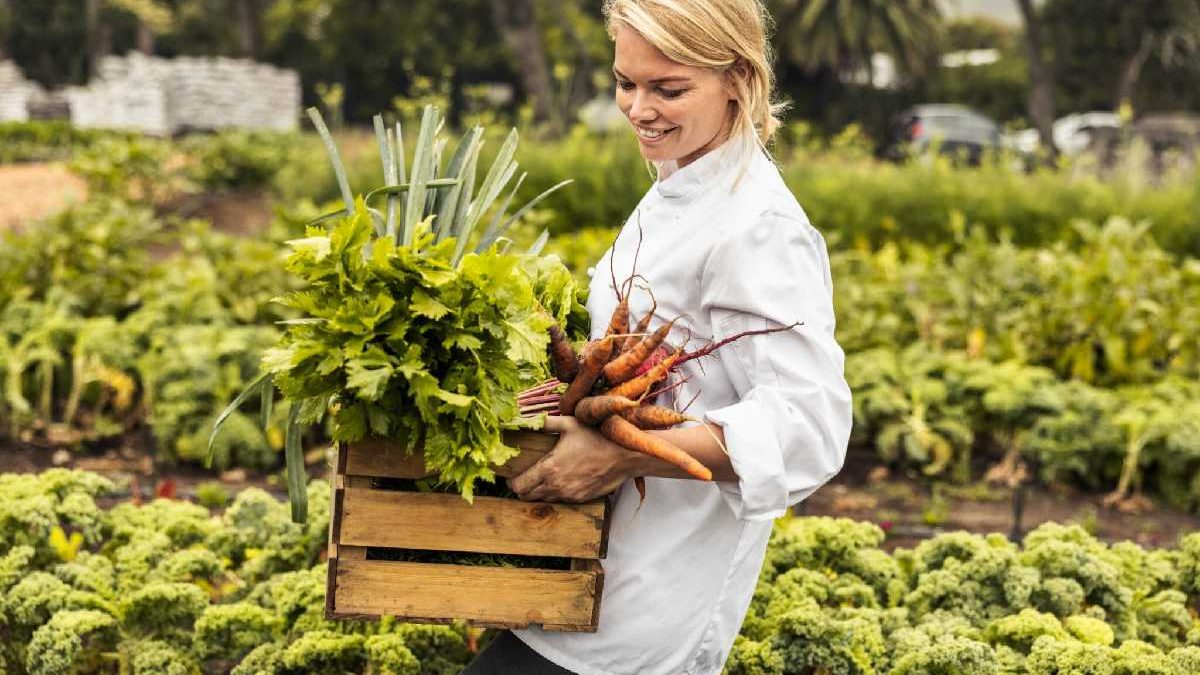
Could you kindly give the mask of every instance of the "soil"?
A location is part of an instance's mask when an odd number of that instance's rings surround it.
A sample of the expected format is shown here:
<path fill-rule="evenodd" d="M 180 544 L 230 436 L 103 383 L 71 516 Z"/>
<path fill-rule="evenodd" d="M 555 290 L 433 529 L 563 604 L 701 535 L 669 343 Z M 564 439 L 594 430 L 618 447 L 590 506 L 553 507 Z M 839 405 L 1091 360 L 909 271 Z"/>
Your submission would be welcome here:
<path fill-rule="evenodd" d="M 63 163 L 28 163 L 30 164 L 0 165 L 0 231 L 18 228 L 24 224 L 50 216 L 71 204 L 82 202 L 86 197 L 87 191 L 84 182 L 68 171 Z"/>
<path fill-rule="evenodd" d="M 1067 487 L 1031 485 L 1025 488 L 1019 522 L 1014 514 L 1014 491 L 980 484 L 962 486 L 940 485 L 885 470 L 868 449 L 853 448 L 844 471 L 795 509 L 797 514 L 844 517 L 877 523 L 889 534 L 883 548 L 909 547 L 940 533 L 961 530 L 982 534 L 1000 533 L 1016 539 L 1045 522 L 1076 523 L 1108 542 L 1129 540 L 1148 547 L 1172 546 L 1180 536 L 1200 529 L 1200 517 L 1147 499 L 1139 502 L 1145 510 L 1124 512 L 1103 507 L 1103 494 L 1084 492 Z M 282 471 L 266 475 L 238 469 L 218 474 L 193 465 L 168 466 L 155 461 L 150 437 L 130 435 L 111 447 L 86 454 L 10 440 L 0 441 L 0 472 L 37 472 L 55 466 L 56 452 L 60 465 L 92 471 L 108 476 L 122 486 L 116 500 L 129 499 L 136 491 L 144 501 L 163 491 L 180 498 L 194 499 L 197 484 L 220 479 L 231 493 L 249 486 L 260 487 L 283 499 L 286 495 Z M 306 453 L 309 475 L 328 477 L 332 459 L 328 448 L 318 447 Z"/>
<path fill-rule="evenodd" d="M 1147 547 L 1172 546 L 1181 536 L 1200 529 L 1200 517 L 1145 497 L 1128 500 L 1118 509 L 1103 506 L 1104 493 L 1089 492 L 1062 485 L 1027 485 L 1019 491 L 980 483 L 966 485 L 932 484 L 915 476 L 897 475 L 880 465 L 870 448 L 852 448 L 842 473 L 798 507 L 798 514 L 835 516 L 875 522 L 889 533 L 884 548 L 910 547 L 933 535 L 958 530 L 980 533 L 1000 533 L 1016 540 L 1046 521 L 1080 525 L 1104 541 L 1129 540 Z"/>

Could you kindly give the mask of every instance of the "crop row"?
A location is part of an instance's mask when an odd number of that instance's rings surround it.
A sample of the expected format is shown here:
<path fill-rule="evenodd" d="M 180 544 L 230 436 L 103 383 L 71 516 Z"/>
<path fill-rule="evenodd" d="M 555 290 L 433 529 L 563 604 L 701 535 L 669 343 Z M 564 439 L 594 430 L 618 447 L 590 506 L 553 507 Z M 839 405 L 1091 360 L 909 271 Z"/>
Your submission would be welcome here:
<path fill-rule="evenodd" d="M 121 503 L 105 508 L 114 484 L 92 473 L 54 469 L 38 475 L 0 474 L 0 668 L 13 675 L 259 673 L 451 675 L 460 671 L 474 649 L 492 637 L 463 626 L 419 626 L 394 622 L 332 622 L 324 619 L 325 564 L 322 560 L 329 515 L 329 486 L 318 480 L 309 485 L 310 518 L 306 526 L 290 522 L 288 505 L 255 488 L 243 490 L 221 514 L 184 501 L 159 499 L 147 504 Z M 729 675 L 760 675 L 970 673 L 980 675 L 1093 673 L 1103 675 L 1188 675 L 1200 670 L 1200 534 L 1187 535 L 1174 549 L 1147 550 L 1128 542 L 1106 545 L 1075 526 L 1042 525 L 1018 545 L 998 535 L 943 534 L 909 549 L 881 550 L 885 534 L 877 526 L 843 519 L 797 518 L 777 522 L 753 600 L 725 669 Z"/>

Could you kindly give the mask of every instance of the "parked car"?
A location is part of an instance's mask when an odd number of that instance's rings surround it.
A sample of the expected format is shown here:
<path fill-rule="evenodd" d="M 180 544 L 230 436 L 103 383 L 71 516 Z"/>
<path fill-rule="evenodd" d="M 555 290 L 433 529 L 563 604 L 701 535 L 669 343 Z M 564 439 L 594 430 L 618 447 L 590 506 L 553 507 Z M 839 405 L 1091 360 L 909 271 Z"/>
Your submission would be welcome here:
<path fill-rule="evenodd" d="M 972 165 L 978 164 L 984 151 L 1000 146 L 1001 130 L 997 123 L 985 115 L 963 105 L 951 104 L 924 104 L 909 108 L 896 117 L 892 126 L 891 138 L 886 155 L 893 158 L 924 154 L 934 148 L 940 153 L 962 158 Z"/>
<path fill-rule="evenodd" d="M 1122 127 L 1122 120 L 1117 114 L 1106 111 L 1090 111 L 1082 113 L 1074 113 L 1059 118 L 1053 123 L 1052 134 L 1055 145 L 1060 153 L 1069 156 L 1074 156 L 1090 151 L 1102 152 L 1114 146 L 1119 140 Z M 1035 153 L 1040 146 L 1040 138 L 1036 129 L 1030 128 L 1015 132 L 1005 140 L 1005 145 L 1028 155 Z"/>

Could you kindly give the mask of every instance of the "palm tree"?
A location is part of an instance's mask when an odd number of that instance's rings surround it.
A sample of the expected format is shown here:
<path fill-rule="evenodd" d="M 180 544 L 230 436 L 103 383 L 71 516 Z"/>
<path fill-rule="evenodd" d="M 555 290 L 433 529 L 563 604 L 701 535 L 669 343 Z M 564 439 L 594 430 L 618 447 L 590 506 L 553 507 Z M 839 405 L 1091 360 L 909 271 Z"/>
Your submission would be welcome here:
<path fill-rule="evenodd" d="M 844 75 L 865 69 L 873 81 L 872 56 L 878 52 L 889 54 L 901 70 L 918 74 L 937 47 L 938 28 L 941 20 L 941 3 L 936 0 L 770 0 L 769 5 L 776 20 L 780 56 L 811 73 L 827 68 Z"/>
<path fill-rule="evenodd" d="M 1133 98 L 1143 67 L 1152 56 L 1156 56 L 1163 65 L 1168 67 L 1194 64 L 1193 56 L 1200 52 L 1200 0 L 1154 0 L 1147 3 L 1128 6 L 1125 11 L 1132 10 L 1133 16 L 1126 17 L 1122 25 L 1131 26 L 1138 34 L 1136 50 L 1127 57 L 1120 72 L 1114 98 L 1114 107 L 1118 109 Z"/>

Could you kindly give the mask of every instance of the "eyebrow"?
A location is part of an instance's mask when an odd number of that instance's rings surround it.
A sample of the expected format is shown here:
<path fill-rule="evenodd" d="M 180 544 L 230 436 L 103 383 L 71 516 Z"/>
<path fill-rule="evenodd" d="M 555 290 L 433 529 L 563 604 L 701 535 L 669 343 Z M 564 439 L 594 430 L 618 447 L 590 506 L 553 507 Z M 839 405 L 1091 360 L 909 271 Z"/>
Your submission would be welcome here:
<path fill-rule="evenodd" d="M 686 81 L 690 81 L 690 78 L 683 76 L 668 76 L 670 77 L 657 78 L 649 80 L 649 84 L 659 84 L 669 82 Z M 631 79 L 624 75 L 614 67 L 613 72 L 619 79 Z"/>

